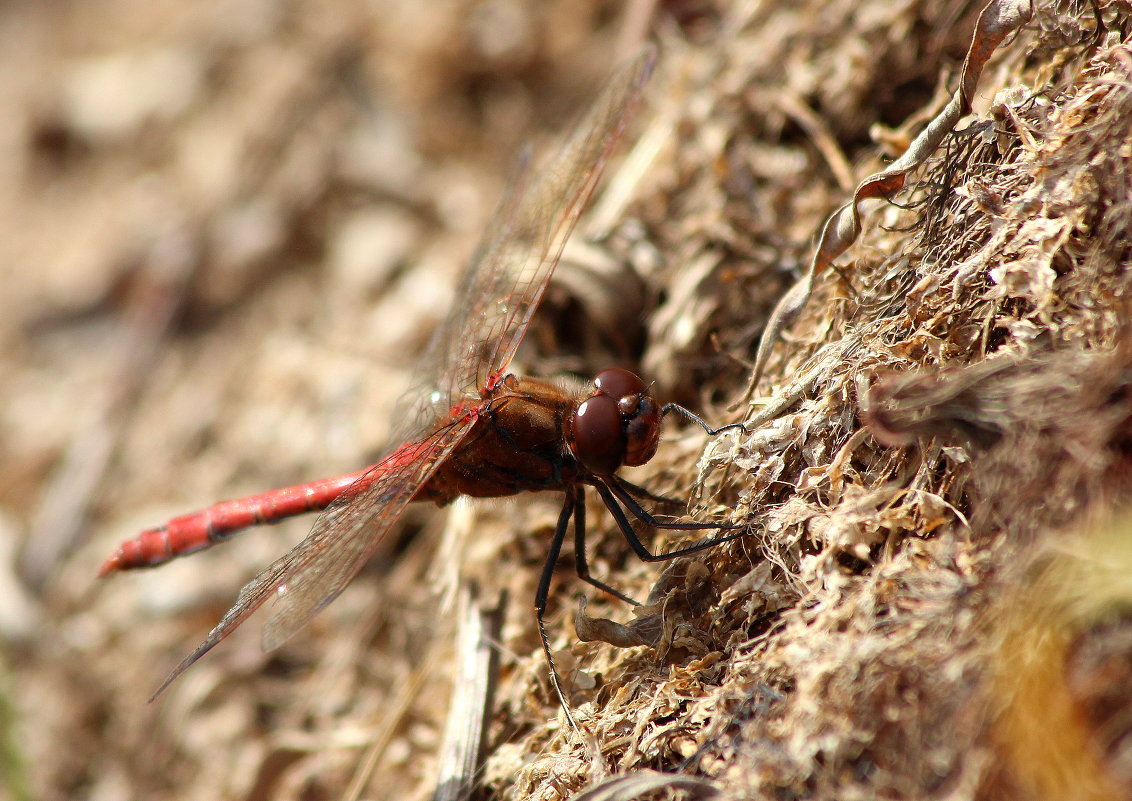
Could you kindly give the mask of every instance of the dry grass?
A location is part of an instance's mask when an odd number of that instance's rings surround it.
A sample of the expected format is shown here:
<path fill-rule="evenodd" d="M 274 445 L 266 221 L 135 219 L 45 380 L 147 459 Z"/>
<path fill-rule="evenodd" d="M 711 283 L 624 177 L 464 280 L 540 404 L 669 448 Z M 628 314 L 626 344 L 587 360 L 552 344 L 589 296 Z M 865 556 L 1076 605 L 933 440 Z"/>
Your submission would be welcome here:
<path fill-rule="evenodd" d="M 506 590 L 497 695 L 479 790 L 482 797 L 570 798 L 613 774 L 639 774 L 592 797 L 660 797 L 655 771 L 682 775 L 686 797 L 1099 799 L 1132 796 L 1127 494 L 1132 330 L 1127 323 L 1132 219 L 1132 60 L 1125 5 L 1090 6 L 1046 3 L 985 68 L 972 113 L 891 205 L 873 205 L 855 244 L 815 281 L 812 299 L 773 350 L 753 405 L 738 412 L 763 322 L 809 258 L 817 230 L 862 179 L 895 157 L 952 92 L 979 7 L 961 2 L 668 3 L 657 8 L 652 29 L 664 55 L 622 159 L 580 226 L 519 360 L 542 374 L 623 364 L 656 380 L 658 393 L 722 422 L 776 413 L 747 432 L 715 439 L 671 430 L 656 460 L 629 477 L 659 492 L 694 497 L 693 514 L 750 521 L 751 536 L 662 571 L 634 560 L 602 511 L 591 509 L 591 566 L 616 587 L 655 602 L 636 620 L 657 647 L 581 643 L 569 623 L 581 585 L 564 559 L 551 602 L 550 632 L 585 738 L 566 728 L 548 684 L 529 604 L 558 506 L 547 498 L 409 513 L 405 532 L 301 637 L 264 656 L 251 623 L 149 706 L 147 694 L 231 603 L 238 586 L 307 530 L 299 521 L 148 573 L 94 582 L 100 558 L 137 529 L 210 501 L 359 467 L 387 433 L 389 407 L 413 366 L 403 355 L 425 342 L 523 139 L 544 143 L 584 106 L 626 40 L 621 3 L 317 3 L 99 3 L 6 5 L 0 12 L 0 60 L 10 112 L 0 122 L 0 306 L 3 384 L 0 443 L 0 785 L 10 798 L 336 799 L 356 780 L 363 798 L 421 798 L 431 794 L 452 672 L 451 600 L 460 573 L 491 599 Z M 635 621 L 626 605 L 586 592 L 593 620 Z"/>

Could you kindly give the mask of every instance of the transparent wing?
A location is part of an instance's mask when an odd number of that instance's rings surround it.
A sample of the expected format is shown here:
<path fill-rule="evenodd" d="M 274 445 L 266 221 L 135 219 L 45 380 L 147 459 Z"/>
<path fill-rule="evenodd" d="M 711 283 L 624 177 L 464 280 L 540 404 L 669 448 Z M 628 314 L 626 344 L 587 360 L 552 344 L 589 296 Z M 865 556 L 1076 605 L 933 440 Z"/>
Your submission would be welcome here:
<path fill-rule="evenodd" d="M 270 650 L 285 641 L 335 598 L 364 565 L 415 494 L 458 445 L 473 424 L 482 390 L 507 367 L 545 290 L 562 249 L 596 183 L 653 66 L 656 52 L 650 48 L 616 73 L 591 110 L 542 174 L 532 179 L 527 154 L 522 157 L 503 200 L 462 279 L 453 311 L 430 345 L 419 372 L 422 378 L 398 412 L 404 434 L 393 441 L 405 442 L 364 475 L 319 516 L 309 536 L 242 588 L 235 604 L 201 644 L 167 678 L 158 693 L 272 597 L 279 603 L 264 628 L 263 643 Z"/>
<path fill-rule="evenodd" d="M 290 637 L 335 598 L 371 557 L 385 534 L 395 525 L 407 503 L 450 454 L 475 421 L 469 416 L 440 428 L 425 439 L 400 446 L 360 478 L 320 515 L 310 534 L 241 589 L 236 602 L 193 653 L 183 660 L 153 695 L 158 695 L 176 678 L 233 631 L 270 598 L 278 598 L 279 605 L 265 625 L 262 638 L 266 650 L 273 649 Z"/>
<path fill-rule="evenodd" d="M 459 287 L 459 312 L 453 315 L 441 330 L 430 349 L 430 357 L 449 367 L 435 397 L 450 408 L 464 398 L 478 398 L 490 378 L 498 378 L 509 364 L 544 293 L 564 245 L 591 194 L 655 63 L 655 50 L 649 47 L 616 73 L 556 156 L 533 178 L 527 168 L 529 156 L 523 160 Z"/>
<path fill-rule="evenodd" d="M 281 644 L 335 597 L 372 554 L 377 543 L 415 493 L 466 434 L 488 378 L 501 372 L 511 359 L 542 296 L 565 241 L 596 181 L 654 64 L 655 54 L 650 48 L 616 74 L 590 112 L 543 174 L 532 179 L 526 153 L 521 159 L 501 205 L 467 269 L 451 314 L 431 346 L 420 375 L 430 377 L 413 392 L 415 410 L 401 418 L 425 432 L 443 424 L 442 430 L 417 446 L 404 446 L 385 460 L 403 457 L 407 462 L 358 492 L 351 488 L 321 515 L 307 539 L 253 583 L 257 606 L 278 588 L 279 606 L 263 630 L 267 649 Z"/>

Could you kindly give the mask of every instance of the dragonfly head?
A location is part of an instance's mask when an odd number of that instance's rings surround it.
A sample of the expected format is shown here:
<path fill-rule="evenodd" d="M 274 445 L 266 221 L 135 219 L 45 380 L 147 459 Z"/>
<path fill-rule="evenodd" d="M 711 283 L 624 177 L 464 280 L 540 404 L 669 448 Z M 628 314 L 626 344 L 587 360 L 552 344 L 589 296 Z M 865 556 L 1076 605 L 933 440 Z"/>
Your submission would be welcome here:
<path fill-rule="evenodd" d="M 611 367 L 599 373 L 594 380 L 594 392 L 580 403 L 567 422 L 567 441 L 574 457 L 586 468 L 599 475 L 610 475 L 624 465 L 633 466 L 644 464 L 655 455 L 659 439 L 661 411 L 642 379 L 630 371 Z"/>

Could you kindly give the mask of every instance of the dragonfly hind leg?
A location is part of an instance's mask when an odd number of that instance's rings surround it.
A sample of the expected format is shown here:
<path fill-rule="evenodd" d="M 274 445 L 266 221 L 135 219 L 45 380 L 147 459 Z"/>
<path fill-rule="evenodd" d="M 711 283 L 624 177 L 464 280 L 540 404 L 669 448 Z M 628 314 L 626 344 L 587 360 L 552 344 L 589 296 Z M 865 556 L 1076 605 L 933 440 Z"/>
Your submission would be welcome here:
<path fill-rule="evenodd" d="M 690 554 L 744 536 L 743 525 L 691 523 L 666 523 L 655 518 L 633 497 L 639 489 L 648 498 L 664 499 L 614 476 L 607 481 L 597 480 L 589 482 L 594 486 L 635 554 L 644 562 L 659 562 Z M 580 578 L 593 586 L 635 606 L 641 604 L 624 593 L 590 575 L 585 546 L 586 523 L 583 486 L 575 485 L 567 488 L 562 509 L 559 515 L 540 578 L 535 598 L 536 621 L 541 644 L 550 670 L 551 682 L 570 725 L 577 729 L 554 662 L 545 625 L 545 611 L 555 568 L 572 518 L 574 525 L 575 570 Z M 683 548 L 661 554 L 654 554 L 643 544 L 633 528 L 625 509 L 651 527 L 672 530 L 703 530 L 708 529 L 731 530 L 728 534 L 710 538 Z"/>
<path fill-rule="evenodd" d="M 539 637 L 550 672 L 551 682 L 560 704 L 569 723 L 574 730 L 578 732 L 578 727 L 573 717 L 561 683 L 551 650 L 545 624 L 545 611 L 554 570 L 572 517 L 577 515 L 582 506 L 579 502 L 579 494 L 574 487 L 569 487 L 566 492 L 564 501 L 547 554 L 535 596 L 536 619 Z M 584 511 L 581 515 L 584 524 Z"/>

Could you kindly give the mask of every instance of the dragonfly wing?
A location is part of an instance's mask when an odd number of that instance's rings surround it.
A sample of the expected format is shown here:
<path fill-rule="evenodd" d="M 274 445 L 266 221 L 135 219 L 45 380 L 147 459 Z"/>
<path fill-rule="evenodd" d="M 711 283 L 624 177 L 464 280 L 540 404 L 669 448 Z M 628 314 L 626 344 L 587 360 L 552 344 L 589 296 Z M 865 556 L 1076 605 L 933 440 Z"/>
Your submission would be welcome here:
<path fill-rule="evenodd" d="M 531 149 L 524 146 L 511 171 L 501 200 L 460 279 L 448 317 L 438 328 L 420 359 L 417 371 L 419 377 L 398 401 L 394 417 L 411 427 L 427 426 L 429 422 L 445 416 L 462 401 L 479 401 L 481 384 L 476 383 L 476 371 L 468 366 L 484 358 L 474 330 L 485 321 L 492 299 L 485 297 L 484 265 L 494 262 L 490 254 L 500 251 L 512 237 L 511 227 L 531 179 Z"/>
<path fill-rule="evenodd" d="M 477 397 L 490 377 L 498 377 L 510 362 L 545 291 L 562 250 L 640 96 L 655 62 L 655 49 L 649 48 L 615 74 L 587 115 L 580 122 L 557 155 L 536 176 L 531 174 L 526 153 L 513 175 L 502 202 L 461 281 L 456 310 L 433 342 L 434 357 L 448 367 L 445 383 L 438 388 L 444 401 L 451 404 L 466 396 Z"/>
<path fill-rule="evenodd" d="M 442 427 L 424 439 L 396 449 L 348 488 L 321 514 L 307 537 L 241 589 L 236 602 L 193 653 L 186 657 L 153 695 L 157 696 L 184 671 L 236 629 L 247 618 L 269 599 L 277 598 L 277 606 L 263 629 L 263 645 L 268 651 L 282 644 L 335 598 L 375 552 L 382 537 L 396 524 L 406 505 L 464 437 L 475 420 L 470 416 Z"/>
<path fill-rule="evenodd" d="M 198 648 L 181 663 L 159 688 L 155 695 L 233 631 L 271 597 L 279 604 L 264 628 L 264 647 L 275 648 L 298 630 L 340 593 L 375 551 L 384 534 L 396 523 L 404 508 L 470 429 L 475 417 L 467 413 L 469 401 L 478 400 L 489 379 L 499 376 L 510 362 L 543 295 L 562 250 L 652 70 L 656 52 L 650 48 L 617 73 L 563 147 L 540 175 L 532 177 L 528 158 L 521 159 L 502 204 L 465 273 L 453 312 L 439 331 L 423 361 L 422 377 L 402 418 L 412 432 L 429 431 L 439 420 L 445 422 L 427 436 L 397 449 L 349 488 L 320 516 L 309 536 L 243 588 L 236 602 Z M 452 408 L 464 410 L 449 417 Z"/>

